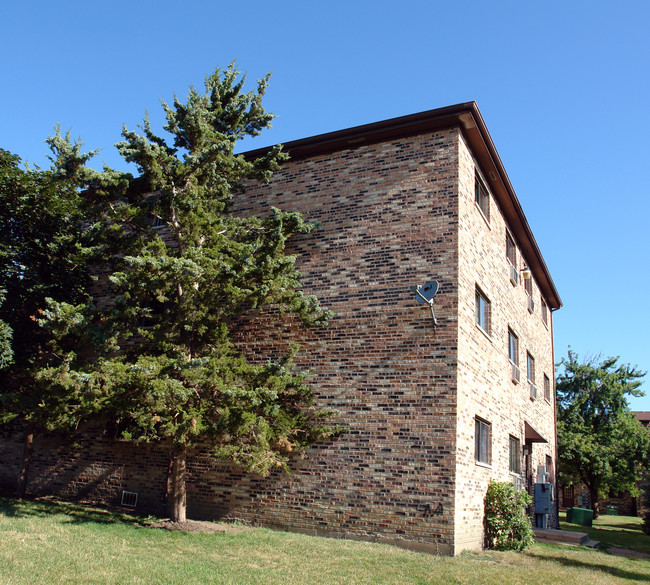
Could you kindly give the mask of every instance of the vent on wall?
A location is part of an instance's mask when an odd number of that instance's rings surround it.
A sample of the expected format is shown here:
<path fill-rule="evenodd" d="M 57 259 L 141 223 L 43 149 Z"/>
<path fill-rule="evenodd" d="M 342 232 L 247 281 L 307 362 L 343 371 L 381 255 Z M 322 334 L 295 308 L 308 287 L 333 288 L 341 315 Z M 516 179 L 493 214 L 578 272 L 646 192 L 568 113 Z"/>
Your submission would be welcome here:
<path fill-rule="evenodd" d="M 121 505 L 127 507 L 135 508 L 137 505 L 138 497 L 138 493 L 134 492 L 124 491 L 122 493 Z"/>

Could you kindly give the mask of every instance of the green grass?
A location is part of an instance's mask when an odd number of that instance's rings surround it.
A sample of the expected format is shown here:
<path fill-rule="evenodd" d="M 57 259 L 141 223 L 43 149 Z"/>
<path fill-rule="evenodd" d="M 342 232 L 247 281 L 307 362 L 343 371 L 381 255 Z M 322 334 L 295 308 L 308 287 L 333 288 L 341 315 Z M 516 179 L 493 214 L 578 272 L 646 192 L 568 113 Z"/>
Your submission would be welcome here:
<path fill-rule="evenodd" d="M 601 542 L 601 548 L 606 548 L 612 546 L 630 549 L 650 554 L 650 536 L 644 534 L 641 529 L 642 519 L 637 517 L 600 515 L 594 522 L 591 528 L 566 522 L 566 513 L 560 512 L 561 529 L 587 533 L 591 539 Z"/>
<path fill-rule="evenodd" d="M 138 518 L 78 505 L 45 501 L 21 501 L 0 499 L 0 585 L 114 584 L 119 585 L 199 585 L 218 584 L 227 585 L 418 584 L 422 585 L 475 584 L 487 585 L 584 584 L 650 583 L 650 559 L 630 559 L 579 547 L 566 547 L 537 544 L 521 554 L 491 552 L 465 553 L 456 558 L 442 558 L 377 544 L 318 538 L 259 529 L 211 534 L 171 532 L 145 527 Z"/>

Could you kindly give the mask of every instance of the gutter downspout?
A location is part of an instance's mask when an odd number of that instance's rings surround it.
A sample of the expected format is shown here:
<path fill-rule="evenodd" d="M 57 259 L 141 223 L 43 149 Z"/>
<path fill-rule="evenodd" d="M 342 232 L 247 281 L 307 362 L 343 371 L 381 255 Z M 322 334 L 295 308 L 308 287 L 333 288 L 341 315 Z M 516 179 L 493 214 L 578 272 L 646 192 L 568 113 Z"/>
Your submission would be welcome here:
<path fill-rule="evenodd" d="M 554 475 L 555 502 L 555 516 L 556 528 L 560 529 L 559 520 L 560 499 L 559 486 L 559 460 L 558 462 L 559 453 L 557 431 L 557 407 L 556 386 L 555 363 L 554 338 L 554 321 L 553 316 L 555 309 L 550 309 L 551 341 L 552 349 L 553 371 L 553 404 L 554 414 L 555 454 L 554 463 L 555 471 Z"/>

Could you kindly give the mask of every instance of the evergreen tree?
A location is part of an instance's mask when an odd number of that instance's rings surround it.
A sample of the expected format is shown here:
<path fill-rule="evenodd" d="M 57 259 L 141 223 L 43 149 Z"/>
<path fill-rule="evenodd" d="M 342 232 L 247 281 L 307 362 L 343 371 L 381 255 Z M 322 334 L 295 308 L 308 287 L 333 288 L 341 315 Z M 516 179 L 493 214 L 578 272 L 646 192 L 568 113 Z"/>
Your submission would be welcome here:
<path fill-rule="evenodd" d="M 336 435 L 337 429 L 326 423 L 330 413 L 316 408 L 304 373 L 293 371 L 294 348 L 280 361 L 250 362 L 235 348 L 230 331 L 233 321 L 245 311 L 263 310 L 297 316 L 305 326 L 324 325 L 330 316 L 314 297 L 303 295 L 295 257 L 286 253 L 287 239 L 315 229 L 297 213 L 273 209 L 269 217 L 237 216 L 232 213 L 233 198 L 244 191 L 247 182 L 267 181 L 285 158 L 279 146 L 255 161 L 234 153 L 238 141 L 247 136 L 257 136 L 273 119 L 261 106 L 268 79 L 259 80 L 256 91 L 243 92 L 244 80 L 233 65 L 206 78 L 203 94 L 191 87 L 186 104 L 175 98 L 172 107 L 163 102 L 168 140 L 155 134 L 146 115 L 140 132 L 123 129 L 124 141 L 116 145 L 126 161 L 136 165 L 140 174 L 137 180 L 107 171 L 98 175 L 86 170 L 66 143 L 58 146 L 69 155 L 60 157 L 58 169 L 72 168 L 76 177 L 86 180 L 87 196 L 104 203 L 105 255 L 115 302 L 101 320 L 105 345 L 120 349 L 82 364 L 76 375 L 92 380 L 92 395 L 108 396 L 104 413 L 112 416 L 122 437 L 138 441 L 168 441 L 172 446 L 169 512 L 174 521 L 186 520 L 185 468 L 189 446 L 210 444 L 216 456 L 230 461 L 248 471 L 264 475 L 277 468 L 286 468 L 291 453 L 301 453 L 310 443 Z M 62 335 L 71 333 L 67 325 L 74 313 L 82 323 L 84 307 L 55 303 L 43 324 Z M 61 376 L 58 370 L 49 379 Z"/>
<path fill-rule="evenodd" d="M 0 288 L 7 294 L 0 308 L 2 339 L 7 342 L 11 333 L 11 364 L 7 348 L 3 348 L 2 359 L 5 369 L 0 387 L 0 423 L 19 421 L 25 430 L 25 447 L 23 464 L 18 483 L 18 495 L 22 497 L 25 493 L 34 434 L 37 429 L 68 431 L 79 425 L 91 409 L 89 392 L 85 383 L 67 383 L 54 388 L 42 380 L 40 374 L 49 368 L 62 367 L 65 357 L 50 345 L 54 338 L 50 332 L 40 327 L 39 322 L 48 307 L 48 300 L 69 303 L 87 303 L 89 279 L 85 262 L 93 255 L 90 245 L 93 229 L 80 230 L 81 222 L 87 212 L 73 184 L 57 170 L 22 169 L 18 157 L 0 148 Z M 68 349 L 68 359 L 79 351 L 78 340 L 63 335 L 58 343 L 60 349 Z M 57 135 L 71 147 L 84 162 L 93 154 L 80 155 L 79 145 L 70 145 L 69 136 L 61 137 L 57 130 Z"/>
<path fill-rule="evenodd" d="M 650 462 L 650 436 L 632 413 L 626 399 L 627 395 L 642 396 L 639 386 L 645 374 L 628 365 L 618 364 L 618 358 L 580 362 L 577 355 L 569 349 L 568 358 L 561 360 L 565 370 L 557 379 L 558 413 L 557 431 L 558 435 L 560 473 L 565 483 L 582 482 L 588 488 L 594 516 L 599 514 L 599 499 L 611 490 L 636 492 L 636 484 L 644 467 Z"/>
<path fill-rule="evenodd" d="M 12 331 L 10 326 L 5 322 L 0 320 L 0 371 L 6 368 L 13 361 L 12 338 Z M 0 288 L 0 306 L 3 304 L 6 292 Z"/>

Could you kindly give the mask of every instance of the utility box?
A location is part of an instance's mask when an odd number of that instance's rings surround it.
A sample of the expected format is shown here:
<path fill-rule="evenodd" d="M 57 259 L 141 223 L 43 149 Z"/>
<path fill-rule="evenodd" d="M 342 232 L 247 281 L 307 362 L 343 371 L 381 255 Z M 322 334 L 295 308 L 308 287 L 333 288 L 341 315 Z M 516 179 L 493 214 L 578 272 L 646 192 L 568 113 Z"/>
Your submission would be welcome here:
<path fill-rule="evenodd" d="M 591 527 L 593 522 L 593 512 L 591 509 L 587 509 L 575 507 L 567 509 L 567 523 L 578 524 L 584 526 Z"/>
<path fill-rule="evenodd" d="M 536 514 L 550 514 L 552 511 L 552 485 L 549 483 L 535 483 L 535 493 L 534 497 L 535 511 Z"/>
<path fill-rule="evenodd" d="M 535 484 L 534 499 L 535 521 L 535 527 L 540 528 L 547 528 L 547 515 L 552 513 L 552 484 L 545 482 Z"/>

